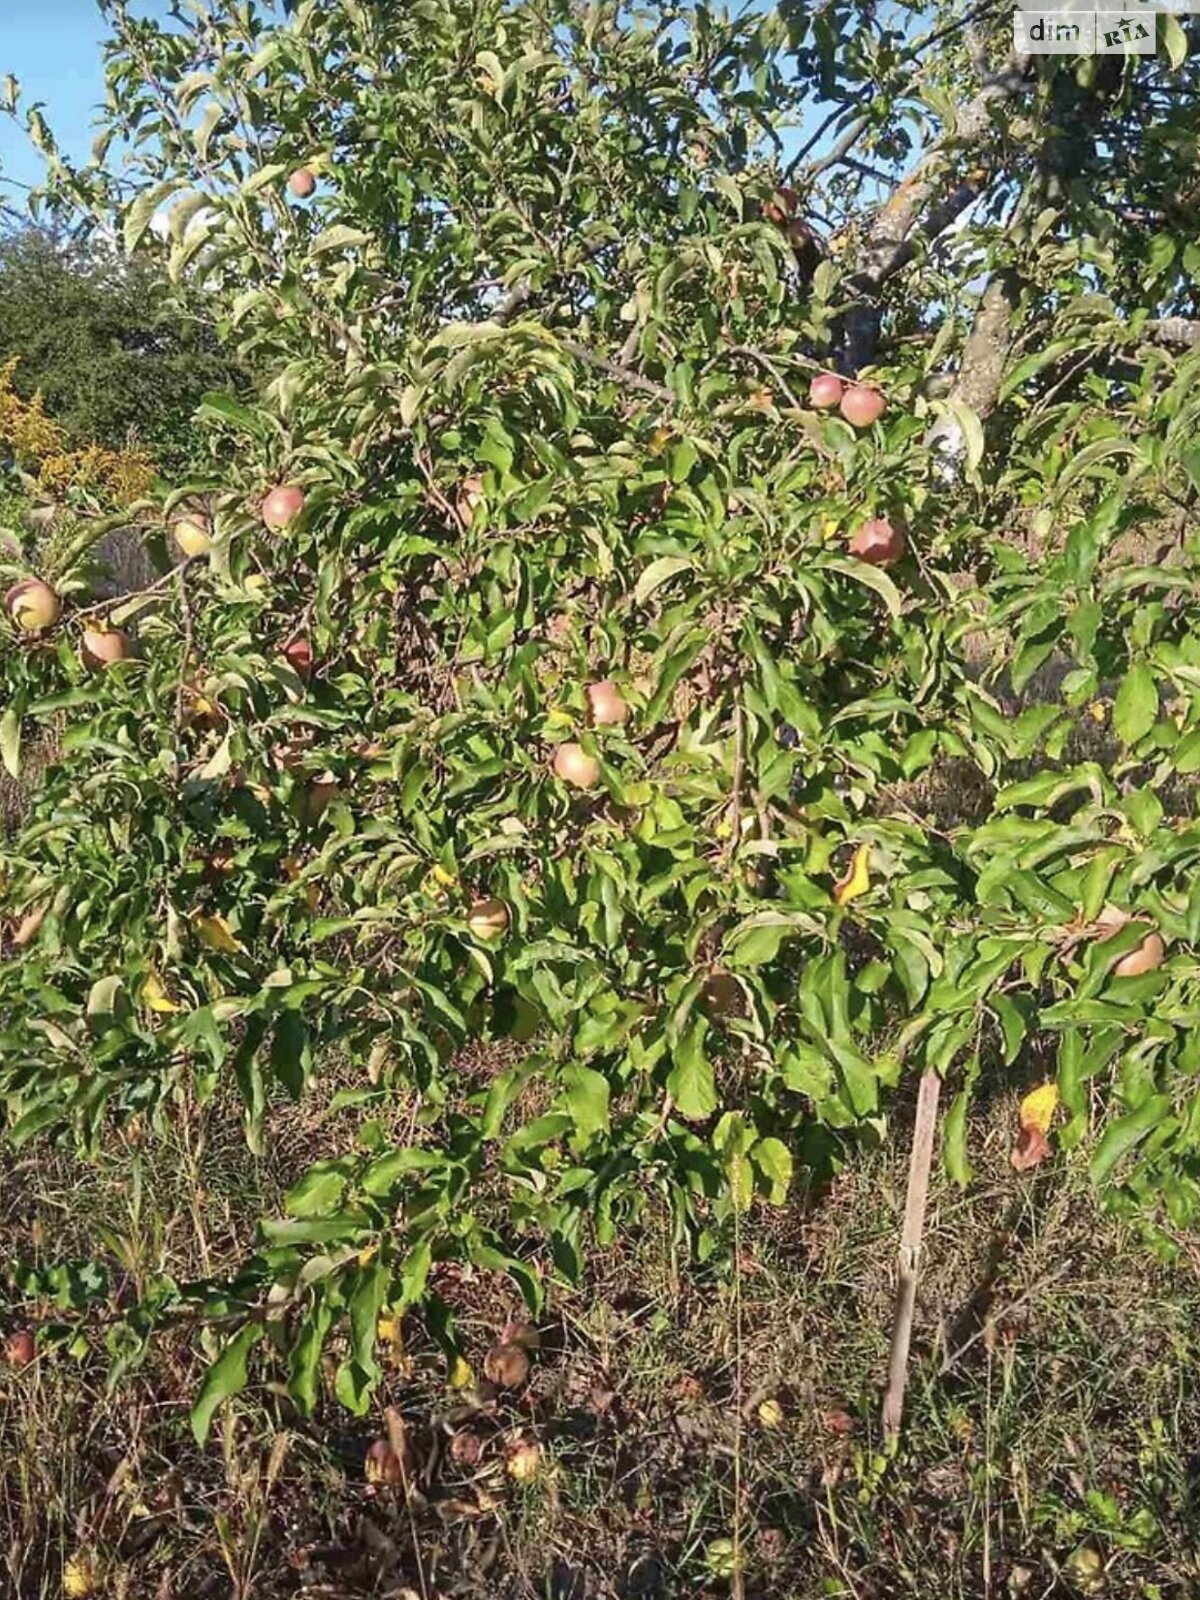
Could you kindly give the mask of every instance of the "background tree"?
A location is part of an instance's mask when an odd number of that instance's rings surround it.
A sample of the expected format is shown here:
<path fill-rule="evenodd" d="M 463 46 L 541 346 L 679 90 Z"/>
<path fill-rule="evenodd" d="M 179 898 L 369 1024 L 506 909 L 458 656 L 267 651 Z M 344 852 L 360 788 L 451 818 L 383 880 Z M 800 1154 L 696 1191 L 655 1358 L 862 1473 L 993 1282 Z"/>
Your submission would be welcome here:
<path fill-rule="evenodd" d="M 14 388 L 28 400 L 38 391 L 73 445 L 100 444 L 116 451 L 134 444 L 150 452 L 167 470 L 180 471 L 195 448 L 190 421 L 202 395 L 213 388 L 238 387 L 235 365 L 219 352 L 214 330 L 200 309 L 184 310 L 158 268 L 146 258 L 129 260 L 97 236 L 87 239 L 27 225 L 0 235 L 0 361 L 18 356 Z"/>
<path fill-rule="evenodd" d="M 335 1394 L 362 1411 L 379 1381 L 377 1314 L 421 1301 L 449 1353 L 456 1334 L 440 1289 L 448 1261 L 511 1272 L 535 1309 L 554 1278 L 578 1278 L 588 1235 L 604 1244 L 665 1200 L 683 1237 L 712 1257 L 744 1208 L 847 1161 L 904 1076 L 954 1083 L 944 1158 L 965 1182 L 967 1101 L 1012 1064 L 1028 1081 L 1056 1075 L 1067 1149 L 1090 1140 L 1094 1180 L 1168 1233 L 1197 1209 L 1195 826 L 1188 776 L 1200 766 L 1194 239 L 1177 205 L 1193 174 L 1197 91 L 1181 23 L 1164 19 L 1163 49 L 1099 83 L 1062 58 L 1012 58 L 1007 10 L 889 26 L 869 4 L 716 15 L 704 6 L 477 0 L 304 0 L 287 14 L 213 0 L 166 30 L 111 2 L 109 134 L 133 152 L 123 170 L 69 171 L 34 113 L 58 202 L 82 209 L 210 297 L 235 348 L 262 376 L 255 402 L 205 401 L 211 463 L 175 497 L 215 540 L 210 555 L 112 617 L 137 626 L 141 658 L 86 677 L 69 649 L 83 569 L 49 573 L 68 605 L 56 652 L 28 622 L 31 591 L 17 593 L 1 743 L 12 767 L 28 725 L 65 709 L 79 724 L 8 859 L 13 959 L 0 968 L 0 1079 L 13 1140 L 66 1132 L 95 1145 L 111 1117 L 168 1118 L 178 1097 L 235 1081 L 258 1149 L 279 1096 L 317 1095 L 336 1055 L 340 1105 L 362 1107 L 360 1137 L 304 1176 L 235 1284 L 151 1285 L 130 1334 L 189 1309 L 237 1323 L 195 1409 L 199 1435 L 265 1340 L 303 1408 L 316 1404 L 330 1329 L 348 1315 Z M 951 761 L 972 771 L 976 806 L 941 816 L 923 799 Z M 807 389 L 824 368 L 859 380 L 846 395 Z"/>

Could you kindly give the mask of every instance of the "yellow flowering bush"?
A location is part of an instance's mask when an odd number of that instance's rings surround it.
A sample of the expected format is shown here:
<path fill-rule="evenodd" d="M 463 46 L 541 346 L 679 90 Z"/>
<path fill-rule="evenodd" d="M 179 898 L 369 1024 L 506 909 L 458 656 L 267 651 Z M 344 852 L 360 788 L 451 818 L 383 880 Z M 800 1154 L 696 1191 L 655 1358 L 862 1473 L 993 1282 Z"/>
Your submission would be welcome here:
<path fill-rule="evenodd" d="M 113 450 L 94 444 L 71 450 L 64 430 L 46 414 L 40 392 L 27 401 L 15 392 L 14 379 L 19 357 L 0 365 L 0 441 L 9 445 L 19 465 L 35 473 L 41 486 L 55 495 L 64 495 L 72 489 L 80 489 L 112 505 L 125 505 L 147 494 L 157 476 L 153 461 L 142 450 Z"/>

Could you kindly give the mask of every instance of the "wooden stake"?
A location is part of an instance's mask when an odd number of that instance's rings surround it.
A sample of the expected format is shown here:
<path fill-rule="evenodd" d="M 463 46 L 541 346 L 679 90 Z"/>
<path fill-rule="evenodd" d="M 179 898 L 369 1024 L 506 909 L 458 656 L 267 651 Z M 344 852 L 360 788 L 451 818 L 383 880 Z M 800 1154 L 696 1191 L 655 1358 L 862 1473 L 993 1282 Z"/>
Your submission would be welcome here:
<path fill-rule="evenodd" d="M 890 1444 L 898 1436 L 902 1417 L 919 1270 L 919 1260 L 924 1231 L 928 1191 L 936 1130 L 941 1080 L 937 1072 L 929 1068 L 920 1081 L 916 1118 L 913 1133 L 905 1212 L 899 1251 L 899 1272 L 887 1383 L 883 1403 L 882 1419 L 885 1438 Z"/>

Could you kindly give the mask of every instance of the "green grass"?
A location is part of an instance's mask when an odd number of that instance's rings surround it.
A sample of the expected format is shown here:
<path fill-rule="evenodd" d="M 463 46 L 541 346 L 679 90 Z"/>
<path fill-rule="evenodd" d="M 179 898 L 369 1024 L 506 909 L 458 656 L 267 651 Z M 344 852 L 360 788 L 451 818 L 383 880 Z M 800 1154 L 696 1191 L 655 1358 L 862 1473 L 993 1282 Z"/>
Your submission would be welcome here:
<path fill-rule="evenodd" d="M 405 1326 L 376 1415 L 360 1422 L 331 1406 L 304 1420 L 267 1381 L 227 1411 L 205 1453 L 191 1441 L 186 1412 L 204 1358 L 181 1332 L 162 1340 L 145 1365 L 109 1393 L 97 1328 L 92 1354 L 42 1353 L 33 1369 L 0 1377 L 0 1595 L 59 1596 L 65 1560 L 80 1549 L 95 1557 L 104 1596 L 362 1596 L 681 1597 L 737 1594 L 732 1543 L 737 1542 L 744 1595 L 783 1600 L 1107 1595 L 1114 1598 L 1200 1595 L 1200 1538 L 1192 1485 L 1200 1452 L 1200 1290 L 1189 1249 L 1163 1263 L 1130 1226 L 1098 1211 L 1076 1156 L 1021 1178 L 1006 1163 L 1015 1111 L 1006 1097 L 972 1131 L 977 1180 L 966 1193 L 934 1180 L 904 1436 L 894 1457 L 883 1453 L 878 1421 L 908 1137 L 904 1128 L 816 1199 L 744 1218 L 735 1270 L 701 1271 L 678 1258 L 664 1217 L 615 1249 L 595 1252 L 585 1290 L 555 1293 L 529 1391 L 471 1410 L 418 1321 Z M 95 1165 L 9 1156 L 0 1183 L 9 1253 L 42 1260 L 80 1252 L 101 1217 L 113 1281 L 129 1289 L 150 1271 L 221 1270 L 247 1248 L 247 1218 L 273 1206 L 296 1169 L 347 1131 L 287 1113 L 270 1163 L 247 1155 L 232 1110 L 180 1117 L 172 1144 L 118 1140 Z M 476 1366 L 516 1303 L 510 1285 L 489 1273 L 444 1270 L 440 1280 Z M 418 1452 L 418 1479 L 412 1500 L 365 1484 L 361 1462 L 389 1401 L 401 1410 Z M 504 1444 L 521 1433 L 540 1441 L 548 1466 L 535 1484 L 518 1485 L 504 1471 Z M 466 1425 L 486 1441 L 477 1467 L 455 1464 L 448 1443 Z"/>

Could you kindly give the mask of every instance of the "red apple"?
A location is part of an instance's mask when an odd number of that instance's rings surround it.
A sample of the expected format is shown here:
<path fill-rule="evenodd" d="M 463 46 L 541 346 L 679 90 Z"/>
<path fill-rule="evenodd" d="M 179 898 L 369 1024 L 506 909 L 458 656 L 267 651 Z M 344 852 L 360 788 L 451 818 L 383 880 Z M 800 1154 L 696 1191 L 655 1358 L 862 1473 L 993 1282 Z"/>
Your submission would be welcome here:
<path fill-rule="evenodd" d="M 849 546 L 850 553 L 868 564 L 879 566 L 887 566 L 899 560 L 905 552 L 906 542 L 904 532 L 885 518 L 875 518 L 864 523 L 850 541 Z"/>
<path fill-rule="evenodd" d="M 566 742 L 556 748 L 552 763 L 555 774 L 566 783 L 585 789 L 593 787 L 600 777 L 599 763 L 585 752 L 578 743 Z"/>
<path fill-rule="evenodd" d="M 314 658 L 311 641 L 306 634 L 297 633 L 289 637 L 281 647 L 281 653 L 296 673 L 303 679 L 307 680 L 311 672 Z"/>
<path fill-rule="evenodd" d="M 305 502 L 304 493 L 297 485 L 277 485 L 263 499 L 261 507 L 262 520 L 270 529 L 283 530 L 303 510 Z"/>
<path fill-rule="evenodd" d="M 821 409 L 828 409 L 837 406 L 842 398 L 845 387 L 842 379 L 834 373 L 821 373 L 812 379 L 809 390 L 809 398 L 812 406 Z"/>
<path fill-rule="evenodd" d="M 306 168 L 300 168 L 293 172 L 290 177 L 288 183 L 289 190 L 294 197 L 303 200 L 310 198 L 315 191 L 317 184 L 316 178 L 312 171 Z"/>
<path fill-rule="evenodd" d="M 36 578 L 27 578 L 10 587 L 5 598 L 6 608 L 17 628 L 24 632 L 35 633 L 53 626 L 61 614 L 61 603 L 57 594 L 49 585 Z"/>
<path fill-rule="evenodd" d="M 9 1365 L 16 1367 L 26 1367 L 34 1361 L 36 1354 L 36 1341 L 33 1333 L 29 1328 L 15 1331 L 9 1335 L 6 1345 L 6 1356 Z"/>
<path fill-rule="evenodd" d="M 81 639 L 80 654 L 84 666 L 94 671 L 101 671 L 116 663 L 127 659 L 131 655 L 132 645 L 129 635 L 119 628 L 104 627 L 86 628 Z"/>
<path fill-rule="evenodd" d="M 610 680 L 602 680 L 588 686 L 586 691 L 591 722 L 595 726 L 607 726 L 623 724 L 629 717 L 629 708 L 615 683 Z"/>
<path fill-rule="evenodd" d="M 365 1475 L 368 1483 L 394 1486 L 403 1484 L 406 1477 L 406 1466 L 388 1441 L 380 1438 L 370 1446 L 365 1457 Z"/>
<path fill-rule="evenodd" d="M 841 415 L 856 428 L 863 429 L 869 427 L 881 417 L 886 408 L 886 400 L 879 390 L 871 386 L 856 383 L 847 387 L 841 397 L 839 407 Z"/>

